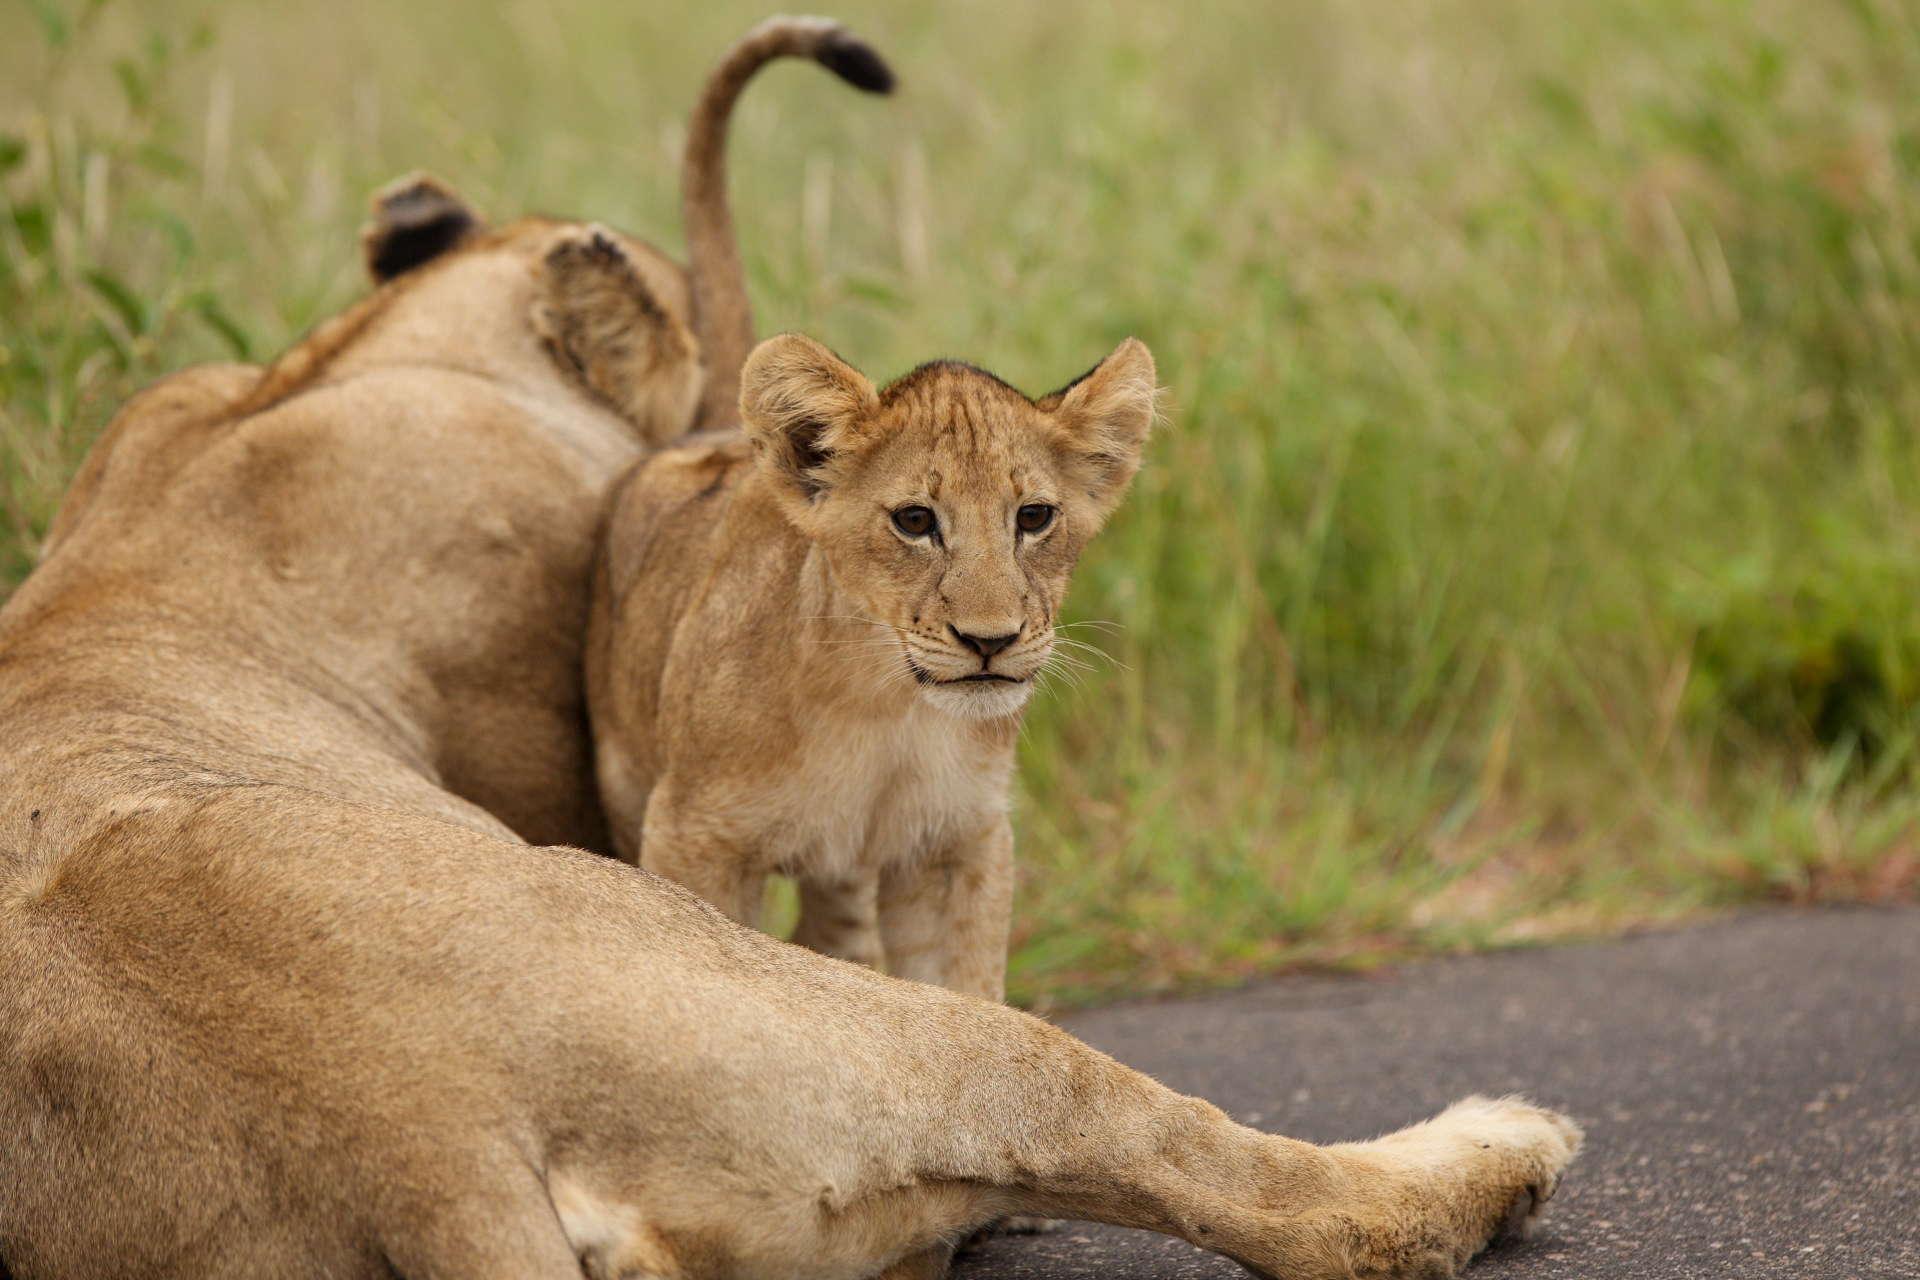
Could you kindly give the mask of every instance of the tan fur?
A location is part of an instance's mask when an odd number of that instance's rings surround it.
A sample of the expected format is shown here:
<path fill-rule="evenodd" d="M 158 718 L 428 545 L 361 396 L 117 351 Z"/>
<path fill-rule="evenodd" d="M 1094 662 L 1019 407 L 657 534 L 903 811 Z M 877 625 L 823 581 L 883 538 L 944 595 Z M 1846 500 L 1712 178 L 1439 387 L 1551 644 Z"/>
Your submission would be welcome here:
<path fill-rule="evenodd" d="M 929 364 L 881 391 L 819 344 L 791 334 L 758 347 L 744 374 L 744 436 L 653 454 L 616 490 L 595 579 L 586 668 L 602 790 L 621 852 L 685 885 L 742 923 L 755 923 L 766 875 L 777 870 L 800 879 L 803 914 L 797 942 L 992 999 L 1001 997 L 1014 872 L 1007 797 L 1021 710 L 1054 645 L 1054 621 L 1076 559 L 1132 478 L 1153 415 L 1154 371 L 1147 349 L 1130 339 L 1079 382 L 1037 404 L 979 369 Z M 923 537 L 902 532 L 895 513 L 923 507 L 935 521 Z M 1023 532 L 1016 515 L 1029 506 L 1050 513 L 1045 528 Z"/>
<path fill-rule="evenodd" d="M 702 384 L 698 345 L 687 325 L 666 309 L 611 230 L 596 226 L 555 246 L 547 256 L 541 282 L 541 299 L 533 314 L 533 326 L 552 351 L 605 404 L 630 420 L 648 425 L 647 442 L 659 445 L 680 435 L 693 417 Z"/>
<path fill-rule="evenodd" d="M 467 248 L 399 277 L 265 369 L 219 366 L 189 371 L 147 390 L 119 414 L 85 463 L 45 545 L 43 568 L 8 604 L 15 647 L 112 657 L 118 666 L 163 659 L 174 634 L 219 633 L 231 667 L 180 658 L 180 677 L 134 703 L 216 694 L 227 718 L 219 749 L 274 756 L 284 778 L 345 769 L 398 796 L 432 789 L 432 806 L 470 827 L 601 848 L 608 843 L 591 780 L 578 673 L 591 534 L 608 481 L 649 439 L 679 433 L 693 409 L 686 395 L 667 418 L 622 416 L 589 392 L 586 376 L 553 360 L 532 324 L 559 261 L 599 231 L 533 219 L 476 237 Z M 685 287 L 677 267 L 637 242 L 623 242 L 620 292 L 685 312 Z M 270 715 L 249 673 L 297 662 L 303 695 L 275 694 Z M 328 736 L 290 730 L 318 711 L 336 727 Z M 662 311 L 657 326 L 686 333 Z"/>
<path fill-rule="evenodd" d="M 1239 1128 L 1020 1012 L 820 957 L 735 926 L 675 885 L 607 858 L 517 841 L 592 836 L 573 665 L 594 499 L 613 468 L 670 423 L 625 420 L 602 389 L 640 382 L 555 358 L 545 274 L 595 230 L 534 220 L 495 233 L 449 225 L 434 196 L 370 236 L 370 259 L 388 286 L 269 369 L 210 367 L 171 378 L 126 406 L 77 478 L 42 565 L 0 610 L 0 1265 L 14 1280 L 285 1277 L 544 1278 L 936 1275 L 954 1239 L 1007 1211 L 1076 1215 L 1175 1232 L 1273 1276 L 1447 1275 L 1519 1208 L 1545 1200 L 1579 1140 L 1570 1122 L 1519 1102 L 1472 1102 L 1382 1142 L 1320 1149 Z M 642 246 L 616 241 L 662 318 L 685 314 L 678 273 Z M 439 228 L 412 250 L 383 238 L 420 223 Z"/>

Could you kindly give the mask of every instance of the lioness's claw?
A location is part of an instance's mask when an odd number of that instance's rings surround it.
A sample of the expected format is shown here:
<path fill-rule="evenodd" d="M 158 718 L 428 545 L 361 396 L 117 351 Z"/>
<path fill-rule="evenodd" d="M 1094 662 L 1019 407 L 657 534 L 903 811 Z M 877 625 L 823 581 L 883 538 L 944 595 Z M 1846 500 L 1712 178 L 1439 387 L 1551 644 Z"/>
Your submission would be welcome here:
<path fill-rule="evenodd" d="M 1516 1199 L 1510 1207 L 1504 1221 L 1496 1234 L 1496 1238 L 1506 1236 L 1524 1236 L 1529 1229 L 1529 1222 L 1537 1202 L 1529 1186 L 1526 1194 Z"/>

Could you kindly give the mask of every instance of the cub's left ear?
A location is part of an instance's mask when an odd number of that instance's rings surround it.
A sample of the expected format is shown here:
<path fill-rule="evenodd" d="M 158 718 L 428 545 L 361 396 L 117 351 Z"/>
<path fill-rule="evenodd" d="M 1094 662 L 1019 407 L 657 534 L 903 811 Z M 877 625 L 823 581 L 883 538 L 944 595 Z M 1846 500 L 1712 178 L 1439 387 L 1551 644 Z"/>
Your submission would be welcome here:
<path fill-rule="evenodd" d="M 431 175 L 422 173 L 405 176 L 381 190 L 371 199 L 374 221 L 362 229 L 361 238 L 367 270 L 376 283 L 384 283 L 445 253 L 486 230 L 485 220 L 451 187 Z"/>
<path fill-rule="evenodd" d="M 1142 448 L 1150 432 L 1154 416 L 1156 373 L 1153 359 L 1145 344 L 1128 337 L 1100 364 L 1067 387 L 1040 400 L 1038 406 L 1052 415 L 1085 466 L 1086 487 L 1103 518 L 1116 506 L 1139 467 Z"/>

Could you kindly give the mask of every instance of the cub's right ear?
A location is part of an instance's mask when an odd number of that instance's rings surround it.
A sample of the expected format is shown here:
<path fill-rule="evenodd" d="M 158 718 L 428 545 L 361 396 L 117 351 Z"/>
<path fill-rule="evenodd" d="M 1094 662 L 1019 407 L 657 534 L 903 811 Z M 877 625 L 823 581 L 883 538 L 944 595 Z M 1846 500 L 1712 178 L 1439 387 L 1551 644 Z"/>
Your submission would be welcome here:
<path fill-rule="evenodd" d="M 363 229 L 361 236 L 366 267 L 376 283 L 384 283 L 442 254 L 486 230 L 485 220 L 452 188 L 433 176 L 422 173 L 400 179 L 379 191 L 370 202 L 375 220 Z"/>
<path fill-rule="evenodd" d="M 780 481 L 788 496 L 808 503 L 833 485 L 837 457 L 854 445 L 880 406 L 874 384 L 824 346 L 800 334 L 783 334 L 761 343 L 749 356 L 742 371 L 741 417 L 759 463 Z"/>

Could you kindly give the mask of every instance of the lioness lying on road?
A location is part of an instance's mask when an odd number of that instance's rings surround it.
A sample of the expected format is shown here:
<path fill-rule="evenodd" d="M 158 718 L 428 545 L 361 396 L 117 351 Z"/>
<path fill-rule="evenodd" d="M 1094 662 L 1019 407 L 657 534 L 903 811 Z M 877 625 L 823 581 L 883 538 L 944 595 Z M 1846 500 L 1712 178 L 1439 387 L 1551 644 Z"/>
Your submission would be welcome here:
<path fill-rule="evenodd" d="M 617 486 L 595 571 L 586 670 L 601 790 L 618 848 L 747 924 L 755 924 L 769 871 L 798 877 L 803 911 L 795 941 L 895 973 L 997 1000 L 1002 997 L 1014 877 L 1008 789 L 1022 708 L 1053 647 L 1053 624 L 1077 557 L 1133 477 L 1153 415 L 1155 371 L 1146 347 L 1131 339 L 1078 382 L 1036 403 L 981 370 L 949 362 L 925 365 L 881 390 L 816 342 L 790 334 L 756 348 L 743 376 L 744 436 L 650 455 Z"/>
<path fill-rule="evenodd" d="M 578 629 L 592 500 L 621 461 L 691 408 L 687 306 L 678 273 L 643 246 L 595 229 L 535 219 L 489 233 L 442 188 L 415 185 L 391 196 L 368 248 L 378 272 L 399 277 L 264 371 L 225 365 L 172 377 L 126 406 L 74 485 L 43 564 L 0 612 L 0 1261 L 16 1280 L 85 1277 L 483 1277 L 932 1276 L 968 1228 L 1012 1211 L 1080 1216 L 1174 1232 L 1274 1276 L 1447 1275 L 1509 1218 L 1549 1196 L 1579 1137 L 1571 1123 L 1523 1103 L 1473 1101 L 1376 1143 L 1317 1148 L 1240 1128 L 1015 1010 L 820 957 L 734 925 L 675 885 L 607 858 L 516 840 L 594 838 L 568 633 Z M 788 24 L 759 48 L 820 55 L 850 42 L 829 28 Z M 616 307 L 625 322 L 568 311 L 576 303 Z"/>

